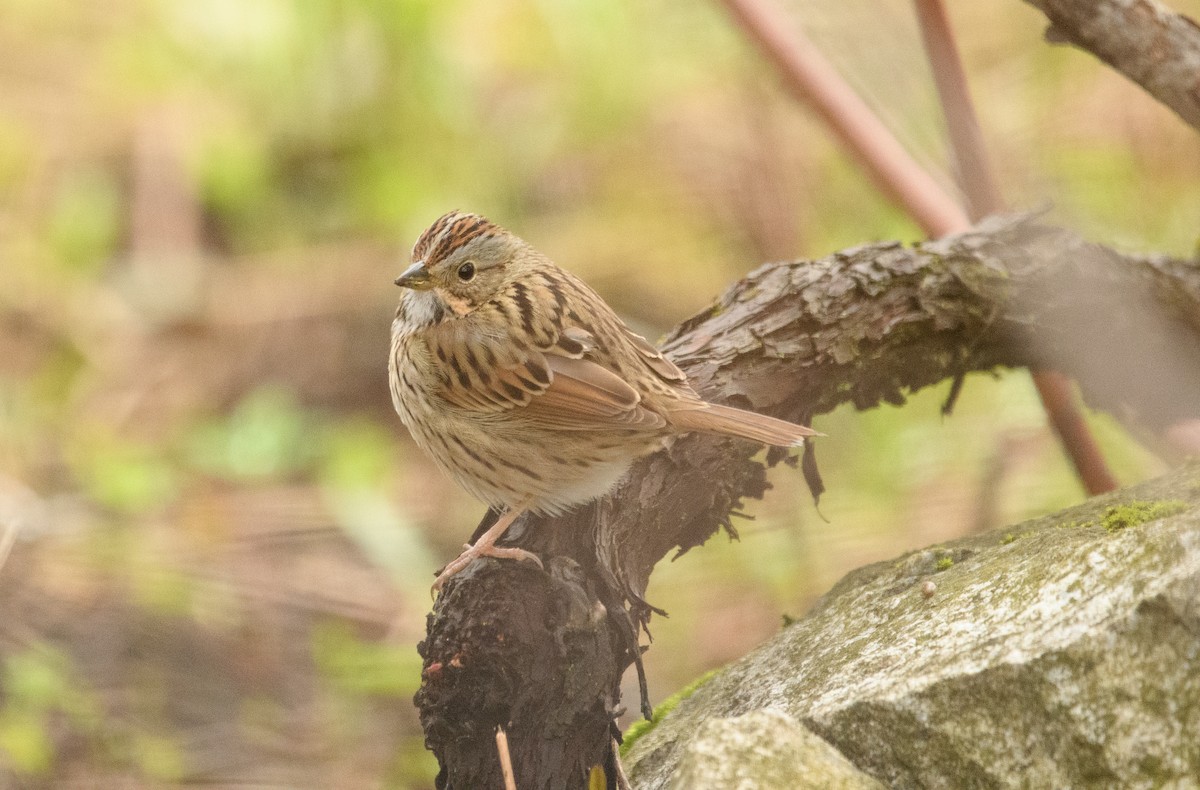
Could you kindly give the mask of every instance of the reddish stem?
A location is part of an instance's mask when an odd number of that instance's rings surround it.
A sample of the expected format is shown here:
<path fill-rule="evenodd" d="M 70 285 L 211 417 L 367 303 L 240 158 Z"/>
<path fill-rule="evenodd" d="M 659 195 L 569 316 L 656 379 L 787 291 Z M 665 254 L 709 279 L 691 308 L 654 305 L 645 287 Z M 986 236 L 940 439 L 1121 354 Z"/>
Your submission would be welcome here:
<path fill-rule="evenodd" d="M 1004 210 L 1004 203 L 987 155 L 962 64 L 942 0 L 914 0 L 924 43 L 934 76 L 957 166 L 957 179 L 966 198 L 971 219 L 978 220 L 988 214 Z M 1117 484 L 1086 422 L 1072 390 L 1071 381 L 1059 372 L 1032 371 L 1033 380 L 1047 416 L 1088 493 L 1092 495 L 1115 489 Z"/>
<path fill-rule="evenodd" d="M 1049 370 L 1033 371 L 1033 381 L 1052 425 L 1089 494 L 1093 495 L 1116 489 L 1117 481 L 1108 467 L 1078 406 L 1073 393 L 1071 380 L 1060 372 Z"/>
<path fill-rule="evenodd" d="M 940 236 L 968 228 L 970 223 L 964 211 L 912 157 L 813 44 L 797 31 L 774 5 L 766 0 L 722 0 L 749 36 L 775 65 L 789 90 L 799 99 L 809 104 L 834 131 L 836 136 L 862 163 L 868 174 L 884 192 L 902 207 L 931 235 Z"/>
<path fill-rule="evenodd" d="M 987 215 L 1005 210 L 1004 203 L 985 148 L 980 127 L 970 94 L 965 73 L 947 16 L 940 0 L 914 0 L 923 40 L 944 114 L 956 164 L 956 177 L 966 199 L 969 218 L 976 221 Z"/>

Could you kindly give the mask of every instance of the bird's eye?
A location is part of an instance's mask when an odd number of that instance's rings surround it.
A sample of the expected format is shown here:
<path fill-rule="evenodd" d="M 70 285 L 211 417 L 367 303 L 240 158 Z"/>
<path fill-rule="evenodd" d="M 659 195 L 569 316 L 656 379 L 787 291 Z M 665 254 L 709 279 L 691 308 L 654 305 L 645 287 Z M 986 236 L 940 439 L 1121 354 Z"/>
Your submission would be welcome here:
<path fill-rule="evenodd" d="M 460 265 L 457 271 L 458 278 L 465 282 L 469 281 L 474 278 L 476 272 L 475 263 L 468 261 Z"/>

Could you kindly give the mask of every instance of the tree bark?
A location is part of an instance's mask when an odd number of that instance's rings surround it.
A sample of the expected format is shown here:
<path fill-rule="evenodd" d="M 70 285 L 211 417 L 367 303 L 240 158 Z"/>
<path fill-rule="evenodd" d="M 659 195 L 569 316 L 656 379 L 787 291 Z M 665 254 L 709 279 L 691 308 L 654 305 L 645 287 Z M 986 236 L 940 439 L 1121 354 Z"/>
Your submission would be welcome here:
<path fill-rule="evenodd" d="M 896 242 L 860 246 L 817 260 L 763 265 L 725 292 L 711 308 L 677 326 L 662 345 L 706 397 L 803 422 L 848 401 L 860 409 L 903 403 L 908 393 L 941 381 L 1004 367 L 1053 367 L 1077 380 L 1087 401 L 1140 428 L 1156 431 L 1200 414 L 1200 264 L 1154 256 L 1126 256 L 1028 218 L 991 218 L 970 232 L 907 248 Z M 666 553 L 698 546 L 728 521 L 744 497 L 759 497 L 768 486 L 765 465 L 753 459 L 761 448 L 751 442 L 690 434 L 640 462 L 614 494 L 557 519 L 523 517 L 505 540 L 546 558 L 546 573 L 522 562 L 479 561 L 452 579 L 436 603 L 420 650 L 424 661 L 423 685 L 416 698 L 428 744 L 441 763 L 438 788 L 501 787 L 493 730 L 505 726 L 521 790 L 585 788 L 590 767 L 609 764 L 621 676 L 638 654 L 635 625 L 645 626 L 652 610 L 644 595 L 653 567 Z M 766 463 L 776 464 L 784 453 L 770 452 Z"/>
<path fill-rule="evenodd" d="M 1176 13 L 1156 0 L 1025 0 L 1046 14 L 1051 24 L 1046 39 L 1056 42 L 1067 42 L 1091 53 L 1138 84 L 1191 125 L 1200 131 L 1200 27 L 1189 17 Z"/>

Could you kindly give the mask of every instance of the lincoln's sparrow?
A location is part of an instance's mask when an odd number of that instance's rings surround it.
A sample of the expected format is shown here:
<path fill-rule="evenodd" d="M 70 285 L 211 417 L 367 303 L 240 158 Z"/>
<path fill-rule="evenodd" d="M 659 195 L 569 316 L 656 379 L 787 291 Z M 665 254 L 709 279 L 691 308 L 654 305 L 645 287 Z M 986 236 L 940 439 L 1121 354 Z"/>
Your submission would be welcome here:
<path fill-rule="evenodd" d="M 798 446 L 815 431 L 786 421 L 703 401 L 690 387 L 683 372 L 625 324 L 590 287 L 506 230 L 477 215 L 452 212 L 438 219 L 414 244 L 412 265 L 394 282 L 405 288 L 392 327 L 390 386 L 395 408 L 419 445 L 451 477 L 482 501 L 505 510 L 496 523 L 439 574 L 435 589 L 478 556 L 494 556 L 538 560 L 531 552 L 494 545 L 518 514 L 527 510 L 552 515 L 605 494 L 622 476 L 634 460 L 659 448 L 667 436 L 695 430 L 726 434 L 778 446 Z"/>

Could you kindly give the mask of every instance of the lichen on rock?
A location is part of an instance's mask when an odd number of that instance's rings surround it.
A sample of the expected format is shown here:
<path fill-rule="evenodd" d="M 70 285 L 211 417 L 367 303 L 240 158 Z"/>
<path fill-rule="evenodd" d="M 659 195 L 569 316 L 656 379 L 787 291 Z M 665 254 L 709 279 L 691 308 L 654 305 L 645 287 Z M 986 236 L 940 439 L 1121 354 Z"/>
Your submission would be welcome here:
<path fill-rule="evenodd" d="M 695 757 L 693 746 L 704 724 L 771 709 L 806 726 L 861 770 L 892 787 L 1159 787 L 1200 777 L 1200 568 L 1200 465 L 1192 464 L 1163 478 L 1092 500 L 1060 513 L 859 569 L 842 580 L 807 614 L 761 648 L 714 676 L 629 750 L 628 763 L 635 786 L 646 789 L 681 787 L 673 780 Z M 936 596 L 922 595 L 922 588 L 936 574 Z M 764 775 L 755 787 L 809 787 L 771 784 Z M 743 760 L 728 748 L 726 762 Z"/>

